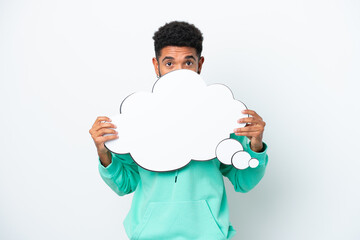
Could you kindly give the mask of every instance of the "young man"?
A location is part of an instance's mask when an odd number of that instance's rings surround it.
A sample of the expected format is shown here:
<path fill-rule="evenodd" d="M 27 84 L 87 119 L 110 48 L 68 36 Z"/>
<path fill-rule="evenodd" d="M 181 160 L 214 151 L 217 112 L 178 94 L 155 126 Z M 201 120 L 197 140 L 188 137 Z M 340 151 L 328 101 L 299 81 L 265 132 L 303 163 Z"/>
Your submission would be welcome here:
<path fill-rule="evenodd" d="M 129 154 L 117 155 L 110 152 L 104 147 L 104 142 L 118 137 L 113 125 L 108 117 L 98 117 L 90 130 L 93 139 L 97 148 L 100 162 L 99 167 L 100 174 L 104 181 L 120 196 L 131 193 L 135 191 L 130 211 L 124 221 L 125 230 L 130 239 L 149 239 L 153 240 L 190 239 L 219 240 L 232 238 L 236 233 L 229 220 L 229 213 L 227 199 L 222 176 L 228 177 L 237 192 L 248 192 L 257 185 L 264 175 L 268 159 L 266 152 L 267 146 L 262 140 L 265 123 L 257 113 L 251 110 L 244 111 L 252 117 L 237 120 L 248 125 L 234 130 L 230 137 L 236 139 L 242 143 L 244 150 L 248 151 L 253 158 L 257 158 L 260 163 L 258 167 L 239 170 L 230 165 L 224 165 L 216 158 L 209 161 L 192 161 L 185 167 L 176 171 L 166 172 L 151 172 L 136 165 Z M 159 77 L 171 71 L 178 69 L 190 69 L 200 74 L 204 59 L 201 55 L 203 38 L 201 33 L 194 25 L 176 21 L 163 25 L 154 35 L 156 57 L 152 60 L 156 73 Z M 171 134 L 176 137 L 176 132 Z M 114 134 L 112 135 L 102 136 L 106 134 Z"/>

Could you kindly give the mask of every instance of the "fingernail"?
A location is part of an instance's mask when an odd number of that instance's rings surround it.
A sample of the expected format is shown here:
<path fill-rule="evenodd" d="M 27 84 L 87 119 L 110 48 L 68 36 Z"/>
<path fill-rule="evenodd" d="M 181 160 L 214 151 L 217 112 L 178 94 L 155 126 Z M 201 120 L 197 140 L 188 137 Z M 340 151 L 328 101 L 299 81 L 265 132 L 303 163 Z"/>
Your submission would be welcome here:
<path fill-rule="evenodd" d="M 245 110 L 240 111 L 243 113 L 244 113 L 247 111 Z"/>

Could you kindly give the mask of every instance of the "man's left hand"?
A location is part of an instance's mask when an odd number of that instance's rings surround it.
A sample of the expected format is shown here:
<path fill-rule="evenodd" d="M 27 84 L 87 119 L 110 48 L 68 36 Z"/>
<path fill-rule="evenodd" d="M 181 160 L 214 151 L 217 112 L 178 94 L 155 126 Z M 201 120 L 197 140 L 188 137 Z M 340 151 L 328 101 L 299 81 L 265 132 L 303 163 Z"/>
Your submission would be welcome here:
<path fill-rule="evenodd" d="M 242 118 L 238 120 L 238 123 L 246 123 L 245 127 L 239 128 L 234 129 L 234 131 L 235 135 L 248 137 L 250 141 L 250 148 L 255 152 L 261 152 L 263 148 L 263 143 L 262 141 L 264 129 L 266 124 L 263 120 L 255 111 L 251 110 L 243 110 L 242 113 L 251 115 L 251 117 L 246 118 Z"/>

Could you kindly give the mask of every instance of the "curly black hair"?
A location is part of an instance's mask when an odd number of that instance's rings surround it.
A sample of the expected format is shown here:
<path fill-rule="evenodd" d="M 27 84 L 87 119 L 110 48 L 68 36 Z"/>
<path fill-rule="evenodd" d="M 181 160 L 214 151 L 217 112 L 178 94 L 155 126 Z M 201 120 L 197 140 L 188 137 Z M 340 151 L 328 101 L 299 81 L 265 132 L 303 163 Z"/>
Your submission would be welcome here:
<path fill-rule="evenodd" d="M 196 52 L 199 58 L 201 56 L 202 48 L 203 37 L 201 31 L 192 24 L 186 22 L 180 21 L 172 21 L 159 28 L 157 32 L 155 32 L 153 37 L 156 57 L 157 59 L 160 55 L 161 49 L 167 46 L 192 47 L 196 49 Z"/>

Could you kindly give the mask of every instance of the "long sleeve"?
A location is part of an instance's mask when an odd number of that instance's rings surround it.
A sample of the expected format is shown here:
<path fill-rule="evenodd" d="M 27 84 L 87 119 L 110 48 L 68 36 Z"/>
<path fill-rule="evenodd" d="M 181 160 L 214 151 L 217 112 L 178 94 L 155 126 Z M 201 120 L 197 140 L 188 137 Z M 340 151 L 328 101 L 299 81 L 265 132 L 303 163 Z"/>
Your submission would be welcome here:
<path fill-rule="evenodd" d="M 102 178 L 109 187 L 119 195 L 122 196 L 133 192 L 136 188 L 140 179 L 137 164 L 133 160 L 129 154 L 124 154 L 120 155 L 111 153 L 112 157 L 112 162 L 106 168 L 102 165 L 99 158 L 99 172 Z"/>
<path fill-rule="evenodd" d="M 260 181 L 264 175 L 265 171 L 268 161 L 268 156 L 266 153 L 267 149 L 267 145 L 263 142 L 264 146 L 263 152 L 259 153 L 252 151 L 250 147 L 249 141 L 246 137 L 242 136 L 238 136 L 233 133 L 229 137 L 239 141 L 243 146 L 244 150 L 250 154 L 252 158 L 255 158 L 259 160 L 259 165 L 255 168 L 248 168 L 243 170 L 237 169 L 231 165 L 226 165 L 222 163 L 220 165 L 220 170 L 222 174 L 228 178 L 233 185 L 236 192 L 242 192 L 244 193 L 249 191 L 255 187 Z"/>

